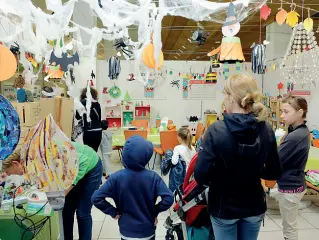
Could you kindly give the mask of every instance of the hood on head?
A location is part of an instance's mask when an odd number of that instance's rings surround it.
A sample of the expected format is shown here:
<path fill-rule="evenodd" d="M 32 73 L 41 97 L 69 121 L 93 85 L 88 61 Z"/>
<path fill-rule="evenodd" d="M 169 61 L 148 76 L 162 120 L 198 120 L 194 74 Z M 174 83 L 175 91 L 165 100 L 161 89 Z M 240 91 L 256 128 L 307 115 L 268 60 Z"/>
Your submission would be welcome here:
<path fill-rule="evenodd" d="M 151 158 L 153 154 L 153 144 L 149 141 L 146 140 L 140 136 L 136 135 L 130 137 L 126 142 L 123 149 L 122 161 L 125 168 L 138 171 L 139 170 L 143 170 Z"/>
<path fill-rule="evenodd" d="M 238 143 L 238 147 L 240 155 L 247 156 L 253 156 L 258 155 L 260 147 L 259 128 L 259 123 L 253 114 L 224 114 L 224 120 L 226 125 Z"/>

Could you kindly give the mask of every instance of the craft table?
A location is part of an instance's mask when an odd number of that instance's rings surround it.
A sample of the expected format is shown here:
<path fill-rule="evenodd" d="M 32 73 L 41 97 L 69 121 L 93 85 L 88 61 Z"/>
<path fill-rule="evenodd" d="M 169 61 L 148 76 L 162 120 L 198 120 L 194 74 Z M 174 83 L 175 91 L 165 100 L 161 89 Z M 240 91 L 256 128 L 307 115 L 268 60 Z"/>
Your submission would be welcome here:
<path fill-rule="evenodd" d="M 305 171 L 312 170 L 319 170 L 319 148 L 311 147 L 310 148 L 308 159 L 306 166 Z"/>
<path fill-rule="evenodd" d="M 124 131 L 123 133 L 116 132 L 118 133 L 113 133 L 112 138 L 112 146 L 121 147 L 123 147 L 125 143 Z M 160 144 L 160 135 L 158 134 L 154 135 L 148 135 L 147 140 L 148 140 L 154 144 L 152 145 L 156 145 L 159 146 Z"/>
<path fill-rule="evenodd" d="M 14 213 L 12 207 L 9 212 L 4 212 L 1 208 L 0 213 L 0 240 L 20 240 L 24 232 L 24 230 L 17 225 L 14 220 Z M 41 230 L 34 239 L 38 240 L 57 240 L 59 236 L 59 229 L 58 214 L 54 212 L 52 216 L 50 221 L 48 220 L 45 224 Z M 33 216 L 31 218 L 33 222 L 37 222 L 44 218 L 43 216 Z M 32 235 L 32 232 L 27 232 L 23 239 L 31 239 Z M 25 216 L 24 210 L 20 209 L 16 209 L 16 213 Z M 51 231 L 51 235 L 51 239 L 50 238 L 50 231 Z M 50 229 L 50 224 L 51 226 L 51 230 Z M 51 224 L 50 223 L 51 220 Z"/>

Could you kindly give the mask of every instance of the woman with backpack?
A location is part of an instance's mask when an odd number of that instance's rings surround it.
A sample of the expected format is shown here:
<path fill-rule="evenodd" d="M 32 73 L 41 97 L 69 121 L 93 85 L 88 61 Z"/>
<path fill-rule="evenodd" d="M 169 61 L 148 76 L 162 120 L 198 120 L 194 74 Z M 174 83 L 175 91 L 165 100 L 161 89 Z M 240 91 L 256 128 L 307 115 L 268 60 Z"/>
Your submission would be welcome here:
<path fill-rule="evenodd" d="M 261 102 L 256 80 L 250 76 L 245 74 L 235 74 L 228 79 L 225 83 L 223 91 L 226 110 L 223 121 L 218 121 L 213 124 L 207 129 L 198 157 L 194 172 L 195 180 L 201 185 L 209 186 L 208 210 L 211 216 L 211 220 L 215 235 L 216 240 L 257 240 L 260 227 L 266 211 L 266 203 L 265 194 L 261 184 L 261 178 L 268 180 L 278 180 L 281 175 L 281 166 L 279 160 L 276 141 L 274 133 L 270 126 L 265 122 L 267 115 L 267 109 Z"/>
<path fill-rule="evenodd" d="M 88 146 L 92 148 L 97 152 L 101 142 L 102 138 L 101 115 L 101 107 L 98 101 L 98 95 L 97 90 L 91 87 L 90 90 L 92 98 L 90 113 L 90 120 L 92 121 L 88 121 L 87 115 L 88 114 L 84 113 L 82 118 L 78 112 L 76 112 L 76 119 L 78 120 L 82 120 L 83 128 L 83 143 Z M 87 98 L 87 88 L 84 88 L 81 93 L 80 100 L 83 106 L 86 108 Z"/>

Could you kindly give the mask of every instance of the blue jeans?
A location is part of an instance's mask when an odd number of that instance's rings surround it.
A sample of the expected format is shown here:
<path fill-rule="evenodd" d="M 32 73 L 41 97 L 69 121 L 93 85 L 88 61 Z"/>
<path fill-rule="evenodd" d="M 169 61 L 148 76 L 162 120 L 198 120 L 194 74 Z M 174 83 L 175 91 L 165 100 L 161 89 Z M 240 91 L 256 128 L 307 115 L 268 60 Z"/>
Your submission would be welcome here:
<path fill-rule="evenodd" d="M 264 214 L 256 216 L 239 219 L 234 219 L 230 220 L 222 219 L 214 217 L 211 217 L 211 220 L 216 240 L 257 240 L 261 224 L 264 218 Z"/>
<path fill-rule="evenodd" d="M 92 240 L 92 222 L 91 211 L 92 207 L 91 198 L 93 194 L 99 187 L 101 182 L 102 174 L 102 163 L 100 159 L 96 166 L 81 179 L 78 183 L 69 193 L 65 199 L 65 205 L 63 211 L 63 218 L 64 236 L 65 240 L 73 240 L 73 234 L 74 216 L 76 211 L 78 227 L 79 235 L 79 240 Z"/>

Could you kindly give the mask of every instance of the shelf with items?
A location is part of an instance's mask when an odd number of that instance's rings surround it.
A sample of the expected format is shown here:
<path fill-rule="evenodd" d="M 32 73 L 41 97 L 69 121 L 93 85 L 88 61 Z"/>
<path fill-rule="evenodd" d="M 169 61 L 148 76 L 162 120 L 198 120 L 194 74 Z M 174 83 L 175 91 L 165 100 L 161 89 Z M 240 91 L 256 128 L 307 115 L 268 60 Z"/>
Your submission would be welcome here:
<path fill-rule="evenodd" d="M 142 100 L 139 104 L 139 102 L 136 103 L 135 108 L 135 112 L 134 114 L 136 119 L 150 119 L 151 117 L 151 108 L 150 104 L 149 104 L 145 106 L 144 107 Z"/>
<path fill-rule="evenodd" d="M 281 128 L 285 130 L 287 129 L 284 123 L 281 118 L 282 112 L 282 100 L 281 98 L 277 99 L 278 98 L 274 98 L 269 100 L 268 115 L 268 121 L 269 123 L 272 127 L 275 130 L 279 128 Z"/>
<path fill-rule="evenodd" d="M 122 106 L 119 104 L 111 104 L 111 102 L 109 102 L 105 107 L 105 119 L 108 120 L 110 129 L 114 128 L 118 128 L 122 127 Z"/>

